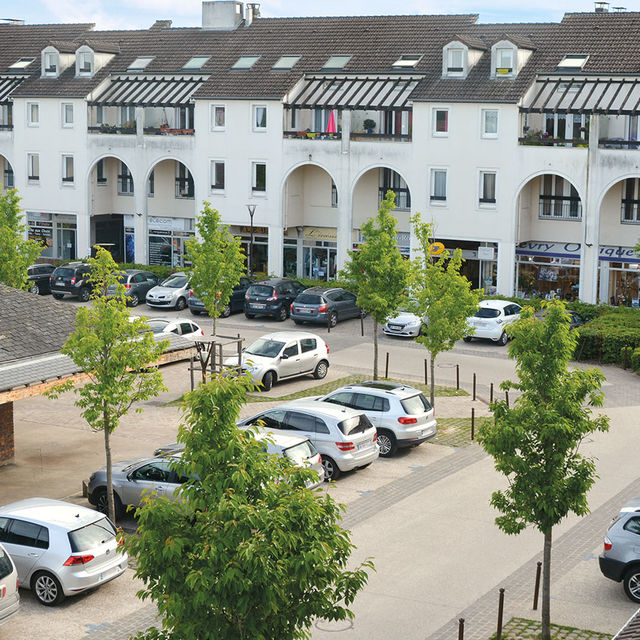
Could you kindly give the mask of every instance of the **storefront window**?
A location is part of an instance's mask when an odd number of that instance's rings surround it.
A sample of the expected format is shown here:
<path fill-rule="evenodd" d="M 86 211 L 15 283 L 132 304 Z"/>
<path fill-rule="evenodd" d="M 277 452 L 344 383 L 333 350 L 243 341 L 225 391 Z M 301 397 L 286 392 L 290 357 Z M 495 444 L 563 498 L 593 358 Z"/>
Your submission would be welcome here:
<path fill-rule="evenodd" d="M 186 250 L 185 242 L 189 239 L 194 237 L 193 226 L 193 220 L 184 218 L 149 218 L 149 264 L 158 264 L 176 267 L 181 267 L 189 264 L 185 256 Z"/>
<path fill-rule="evenodd" d="M 579 260 L 568 258 L 558 258 L 535 256 L 519 256 L 516 263 L 516 275 L 517 293 L 518 297 L 532 298 L 536 297 L 545 298 L 560 298 L 566 300 L 576 300 L 578 296 L 580 273 Z"/>
<path fill-rule="evenodd" d="M 303 248 L 304 259 L 303 272 L 303 278 L 322 280 L 330 280 L 335 278 L 337 274 L 337 265 L 336 261 L 337 253 L 336 243 L 330 242 L 316 241 L 312 246 L 308 246 L 309 241 L 305 240 L 305 245 Z"/>
<path fill-rule="evenodd" d="M 39 257 L 67 260 L 72 260 L 76 258 L 76 227 L 75 216 L 58 214 L 27 212 L 27 218 L 29 229 L 29 238 L 38 242 L 42 245 L 43 249 Z"/>
<path fill-rule="evenodd" d="M 298 255 L 297 246 L 297 239 L 290 240 L 285 238 L 283 252 L 283 270 L 285 276 L 295 278 L 297 275 L 297 259 Z"/>
<path fill-rule="evenodd" d="M 599 287 L 599 299 L 601 303 L 609 304 L 618 306 L 622 305 L 627 306 L 638 306 L 638 302 L 640 290 L 640 263 L 629 263 L 601 261 L 599 266 L 600 270 Z"/>

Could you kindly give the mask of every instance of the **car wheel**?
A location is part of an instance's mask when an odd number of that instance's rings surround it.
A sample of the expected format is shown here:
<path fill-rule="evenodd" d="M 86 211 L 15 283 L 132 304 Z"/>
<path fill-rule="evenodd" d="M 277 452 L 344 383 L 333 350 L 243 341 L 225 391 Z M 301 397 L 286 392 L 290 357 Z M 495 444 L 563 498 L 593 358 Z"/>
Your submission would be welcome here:
<path fill-rule="evenodd" d="M 254 319 L 255 317 L 255 315 L 254 314 L 246 313 L 245 311 L 245 317 L 248 319 Z"/>
<path fill-rule="evenodd" d="M 272 370 L 265 373 L 262 382 L 262 391 L 269 391 L 272 387 L 275 381 L 275 374 Z"/>
<path fill-rule="evenodd" d="M 466 336 L 463 338 L 464 342 L 469 343 L 472 341 L 472 337 L 470 336 Z"/>
<path fill-rule="evenodd" d="M 61 300 L 64 296 L 64 294 L 56 293 L 52 293 L 52 297 L 57 300 Z"/>
<path fill-rule="evenodd" d="M 108 504 L 106 488 L 101 488 L 96 491 L 95 504 L 97 510 L 106 515 L 108 515 Z M 114 490 L 114 509 L 116 518 L 120 517 L 124 512 L 122 503 L 119 497 Z"/>
<path fill-rule="evenodd" d="M 287 310 L 285 306 L 283 305 L 280 309 L 277 317 L 278 321 L 285 321 L 287 318 Z"/>
<path fill-rule="evenodd" d="M 506 333 L 506 332 L 503 331 L 498 341 L 498 343 L 500 346 L 504 346 L 506 345 L 508 341 L 508 337 Z"/>
<path fill-rule="evenodd" d="M 625 573 L 623 583 L 625 592 L 629 599 L 637 603 L 640 603 L 640 566 L 634 566 Z"/>
<path fill-rule="evenodd" d="M 220 315 L 220 317 L 225 318 L 229 317 L 231 314 L 231 308 L 229 304 L 227 304 L 222 311 Z"/>
<path fill-rule="evenodd" d="M 332 328 L 336 326 L 338 321 L 337 314 L 334 312 L 330 312 L 328 322 L 329 326 Z"/>
<path fill-rule="evenodd" d="M 81 302 L 88 302 L 90 298 L 90 290 L 86 287 L 82 287 L 80 290 L 79 295 L 78 297 Z"/>
<path fill-rule="evenodd" d="M 190 310 L 191 314 L 195 316 L 198 316 L 202 313 L 200 312 L 202 311 L 191 308 Z"/>
<path fill-rule="evenodd" d="M 58 579 L 53 575 L 45 571 L 40 571 L 33 575 L 31 582 L 31 588 L 39 602 L 46 606 L 54 606 L 59 604 L 64 600 L 65 596 L 61 585 Z"/>
<path fill-rule="evenodd" d="M 328 368 L 328 364 L 324 359 L 317 364 L 315 369 L 313 375 L 315 379 L 322 379 L 327 376 Z"/>
<path fill-rule="evenodd" d="M 177 311 L 181 311 L 185 309 L 186 305 L 186 301 L 184 297 L 179 297 L 176 303 L 175 308 Z"/>
<path fill-rule="evenodd" d="M 325 475 L 325 481 L 329 481 L 336 480 L 341 476 L 341 472 L 334 460 L 328 456 L 321 455 L 321 460 Z"/>
<path fill-rule="evenodd" d="M 397 448 L 397 444 L 395 436 L 391 432 L 384 430 L 378 430 L 377 441 L 380 451 L 380 457 L 390 457 L 396 452 Z"/>
<path fill-rule="evenodd" d="M 29 292 L 35 294 L 35 295 L 39 295 L 40 291 L 39 286 L 37 283 L 33 283 L 31 287 L 29 288 Z"/>
<path fill-rule="evenodd" d="M 139 302 L 139 298 L 138 294 L 134 293 L 130 296 L 129 301 L 129 306 L 134 307 L 138 306 Z"/>

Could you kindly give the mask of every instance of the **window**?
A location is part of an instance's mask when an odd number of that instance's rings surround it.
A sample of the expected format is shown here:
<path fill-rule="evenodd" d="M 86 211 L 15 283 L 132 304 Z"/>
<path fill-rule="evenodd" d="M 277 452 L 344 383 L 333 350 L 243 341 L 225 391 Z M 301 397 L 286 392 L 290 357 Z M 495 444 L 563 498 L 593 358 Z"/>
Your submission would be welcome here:
<path fill-rule="evenodd" d="M 39 154 L 35 153 L 27 153 L 28 171 L 28 182 L 38 182 L 40 177 L 39 170 Z"/>
<path fill-rule="evenodd" d="M 12 544 L 37 548 L 46 549 L 49 547 L 49 538 L 48 529 L 39 525 L 29 522 L 14 519 L 9 521 L 9 529 L 4 541 L 8 544 Z"/>
<path fill-rule="evenodd" d="M 120 171 L 118 175 L 118 195 L 132 195 L 134 192 L 134 186 L 132 174 L 125 163 L 121 162 L 120 165 Z"/>
<path fill-rule="evenodd" d="M 276 71 L 278 70 L 282 71 L 291 69 L 295 66 L 302 56 L 298 55 L 284 55 L 279 58 L 271 69 Z"/>
<path fill-rule="evenodd" d="M 72 127 L 74 122 L 74 113 L 73 104 L 67 103 L 62 103 L 62 127 Z"/>
<path fill-rule="evenodd" d="M 92 75 L 93 71 L 93 53 L 90 51 L 82 51 L 77 53 L 77 75 Z"/>
<path fill-rule="evenodd" d="M 314 416 L 295 411 L 290 411 L 287 416 L 287 429 L 294 430 L 310 433 L 315 433 L 315 422 L 316 420 Z"/>
<path fill-rule="evenodd" d="M 250 70 L 260 57 L 261 56 L 251 55 L 249 56 L 242 56 L 236 61 L 232 67 L 233 70 Z"/>
<path fill-rule="evenodd" d="M 479 204 L 496 204 L 496 171 L 480 171 L 480 189 Z"/>
<path fill-rule="evenodd" d="M 226 121 L 226 109 L 224 105 L 211 105 L 211 129 L 214 131 L 220 131 L 225 129 Z"/>
<path fill-rule="evenodd" d="M 224 161 L 220 161 L 212 160 L 211 163 L 211 191 L 223 191 L 225 188 L 225 165 Z"/>
<path fill-rule="evenodd" d="M 147 187 L 147 196 L 150 197 L 154 197 L 155 189 L 155 174 L 154 170 L 152 170 L 149 175 Z"/>
<path fill-rule="evenodd" d="M 15 182 L 13 169 L 10 164 L 6 163 L 4 171 L 4 189 L 10 189 L 14 188 Z"/>
<path fill-rule="evenodd" d="M 356 393 L 354 400 L 354 407 L 364 411 L 375 411 L 380 412 L 385 411 L 389 411 L 389 402 L 387 399 L 372 395 L 363 393 Z"/>
<path fill-rule="evenodd" d="M 57 76 L 58 70 L 58 57 L 59 57 L 57 52 L 45 52 L 43 59 L 43 75 L 48 76 Z"/>
<path fill-rule="evenodd" d="M 267 110 L 266 106 L 253 106 L 253 127 L 254 131 L 262 131 L 266 130 L 267 126 Z"/>
<path fill-rule="evenodd" d="M 494 109 L 482 109 L 482 137 L 487 138 L 496 138 L 498 133 L 498 111 Z"/>
<path fill-rule="evenodd" d="M 210 56 L 193 56 L 183 67 L 184 70 L 199 71 L 204 65 L 210 58 Z"/>
<path fill-rule="evenodd" d="M 104 106 L 96 106 L 96 125 L 100 125 L 104 123 L 105 108 Z"/>
<path fill-rule="evenodd" d="M 421 54 L 404 54 L 394 62 L 392 66 L 396 68 L 414 68 L 422 58 L 424 56 Z"/>
<path fill-rule="evenodd" d="M 126 129 L 136 129 L 136 125 L 135 106 L 120 106 L 118 111 L 119 117 L 119 123 L 121 128 Z"/>
<path fill-rule="evenodd" d="M 509 74 L 513 72 L 513 49 L 509 48 L 497 48 L 495 52 L 496 68 L 495 70 L 496 74 Z"/>
<path fill-rule="evenodd" d="M 252 422 L 249 424 L 263 426 L 272 429 L 284 429 L 288 428 L 284 425 L 285 411 L 277 409 L 265 413 L 258 417 Z"/>
<path fill-rule="evenodd" d="M 334 55 L 329 58 L 324 65 L 322 69 L 343 69 L 350 60 L 352 56 L 350 55 Z"/>
<path fill-rule="evenodd" d="M 431 190 L 430 199 L 432 203 L 442 203 L 446 202 L 447 196 L 446 191 L 447 173 L 446 169 L 431 169 Z"/>
<path fill-rule="evenodd" d="M 154 59 L 154 57 L 138 57 L 131 63 L 127 69 L 128 72 L 139 72 L 144 70 Z"/>
<path fill-rule="evenodd" d="M 261 162 L 253 162 L 252 165 L 252 193 L 264 194 L 266 191 L 266 164 Z"/>
<path fill-rule="evenodd" d="M 633 517 L 635 518 L 631 518 L 624 524 L 623 529 L 637 535 L 640 535 L 640 518 Z"/>
<path fill-rule="evenodd" d="M 290 345 L 289 345 L 284 349 L 282 354 L 283 356 L 287 356 L 288 358 L 296 356 L 299 354 L 299 350 L 298 343 L 296 342 Z"/>
<path fill-rule="evenodd" d="M 176 187 L 175 196 L 177 199 L 194 198 L 194 181 L 189 171 L 183 163 L 176 163 L 176 176 L 175 181 Z"/>
<path fill-rule="evenodd" d="M 634 178 L 629 178 L 624 181 L 622 193 L 621 220 L 622 223 L 640 223 L 640 179 Z"/>
<path fill-rule="evenodd" d="M 157 482 L 167 482 L 169 478 L 170 470 L 167 462 L 156 462 L 145 465 L 137 470 L 132 474 L 134 479 L 139 480 Z"/>
<path fill-rule="evenodd" d="M 300 340 L 301 352 L 304 353 L 315 350 L 316 348 L 316 338 L 303 338 Z"/>
<path fill-rule="evenodd" d="M 22 57 L 17 61 L 9 66 L 8 69 L 24 69 L 30 65 L 36 58 L 30 57 Z"/>
<path fill-rule="evenodd" d="M 586 63 L 589 57 L 588 55 L 580 55 L 570 54 L 565 56 L 558 64 L 557 69 L 564 71 L 581 71 Z"/>
<path fill-rule="evenodd" d="M 107 183 L 107 177 L 106 172 L 105 161 L 106 160 L 102 159 L 97 162 L 96 167 L 96 181 L 99 186 L 105 186 Z"/>
<path fill-rule="evenodd" d="M 460 73 L 464 73 L 464 49 L 460 48 L 451 48 L 447 50 L 447 72 L 451 74 Z"/>
<path fill-rule="evenodd" d="M 335 184 L 332 179 L 331 190 L 331 207 L 336 208 L 338 205 L 338 193 L 337 188 Z"/>
<path fill-rule="evenodd" d="M 433 109 L 433 136 L 444 136 L 448 135 L 448 109 Z"/>
<path fill-rule="evenodd" d="M 72 155 L 62 155 L 62 180 L 63 184 L 72 185 L 74 181 L 74 159 Z"/>
<path fill-rule="evenodd" d="M 541 190 L 539 204 L 539 217 L 542 219 L 554 219 L 577 220 L 581 220 L 581 203 L 577 191 L 570 182 L 559 176 L 551 174 L 545 174 L 541 179 Z"/>
<path fill-rule="evenodd" d="M 39 103 L 27 103 L 27 122 L 28 126 L 36 127 L 39 126 Z"/>

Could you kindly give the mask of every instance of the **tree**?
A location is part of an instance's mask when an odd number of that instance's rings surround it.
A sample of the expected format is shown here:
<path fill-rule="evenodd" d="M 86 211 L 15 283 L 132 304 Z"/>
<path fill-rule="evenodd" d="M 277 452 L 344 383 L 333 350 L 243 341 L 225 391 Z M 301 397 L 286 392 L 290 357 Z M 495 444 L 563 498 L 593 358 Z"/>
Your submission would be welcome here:
<path fill-rule="evenodd" d="M 137 596 L 155 601 L 162 618 L 162 630 L 149 629 L 136 637 L 140 639 L 219 640 L 291 640 L 310 637 L 308 630 L 317 616 L 334 621 L 354 617 L 348 607 L 369 578 L 365 569 L 373 567 L 369 560 L 352 570 L 345 570 L 353 546 L 348 533 L 338 525 L 344 507 L 325 494 L 307 489 L 304 482 L 318 475 L 307 469 L 293 467 L 290 459 L 267 456 L 252 432 L 236 428 L 239 409 L 246 400 L 246 390 L 254 386 L 247 378 L 221 375 L 185 396 L 185 422 L 179 426 L 178 439 L 186 448 L 173 468 L 182 478 L 188 478 L 179 490 L 179 499 L 173 501 L 160 497 L 145 501 L 137 512 L 138 532 L 124 541 L 126 549 L 136 560 L 136 575 L 146 583 Z"/>
<path fill-rule="evenodd" d="M 431 250 L 432 225 L 421 221 L 420 214 L 416 214 L 411 220 L 418 245 L 419 254 L 412 262 L 412 290 L 416 300 L 416 312 L 419 317 L 427 319 L 427 323 L 423 324 L 421 334 L 415 339 L 429 350 L 431 379 L 430 388 L 430 402 L 434 405 L 435 362 L 439 353 L 451 350 L 460 339 L 469 334 L 471 330 L 467 323 L 467 318 L 475 313 L 482 294 L 481 290 L 471 290 L 471 285 L 467 278 L 459 273 L 462 263 L 462 251 L 456 248 L 452 256 L 446 250 L 437 259 L 433 257 Z"/>
<path fill-rule="evenodd" d="M 514 389 L 521 393 L 510 408 L 505 401 L 492 402 L 495 424 L 485 424 L 481 427 L 478 440 L 486 451 L 493 456 L 496 469 L 508 478 L 509 488 L 492 493 L 491 504 L 502 514 L 495 519 L 498 527 L 508 534 L 518 534 L 530 523 L 544 534 L 542 608 L 542 640 L 550 640 L 550 584 L 552 529 L 571 512 L 581 515 L 588 513 L 587 493 L 596 478 L 594 461 L 577 453 L 582 440 L 592 432 L 608 430 L 608 418 L 604 415 L 593 417 L 590 408 L 602 406 L 601 385 L 604 379 L 602 372 L 595 369 L 569 369 L 569 362 L 577 342 L 576 334 L 571 329 L 563 301 L 553 301 L 548 304 L 545 316 L 541 319 L 535 317 L 531 307 L 524 308 L 520 320 L 506 328 L 512 340 L 509 346 L 509 356 L 515 359 L 519 382 L 504 381 L 500 386 L 504 391 Z"/>
<path fill-rule="evenodd" d="M 196 295 L 203 301 L 204 305 L 213 321 L 213 335 L 216 335 L 216 319 L 226 313 L 234 286 L 238 284 L 245 267 L 245 256 L 239 239 L 230 233 L 227 226 L 223 226 L 221 217 L 218 211 L 212 208 L 208 202 L 204 202 L 203 209 L 197 220 L 197 231 L 201 240 L 195 239 L 187 241 L 187 256 L 192 264 L 190 271 L 190 281 Z"/>
<path fill-rule="evenodd" d="M 356 251 L 349 251 L 350 259 L 341 275 L 357 295 L 357 304 L 372 316 L 373 322 L 374 363 L 373 368 L 374 379 L 378 379 L 378 324 L 383 323 L 398 309 L 408 284 L 409 276 L 409 263 L 402 256 L 397 246 L 397 220 L 391 213 L 395 207 L 395 193 L 389 190 L 381 203 L 376 217 L 366 221 L 360 230 L 363 240 Z"/>
<path fill-rule="evenodd" d="M 89 280 L 93 285 L 92 306 L 80 308 L 77 314 L 75 332 L 69 336 L 61 351 L 87 374 L 89 381 L 74 391 L 78 397 L 74 404 L 82 409 L 83 417 L 94 431 L 103 431 L 107 473 L 107 500 L 109 517 L 115 522 L 116 514 L 112 484 L 112 468 L 110 436 L 133 405 L 155 396 L 165 388 L 161 373 L 152 363 L 159 359 L 167 345 L 167 341 L 156 343 L 145 319 L 139 318 L 131 321 L 127 309 L 123 286 L 118 279 L 117 266 L 108 251 L 97 246 L 96 257 L 88 259 L 92 269 Z M 55 388 L 49 395 L 55 399 L 62 392 L 72 388 L 74 382 L 70 381 Z M 114 289 L 109 298 L 106 294 L 109 287 Z M 141 412 L 142 408 L 136 407 L 135 412 Z"/>
<path fill-rule="evenodd" d="M 26 288 L 27 278 L 27 268 L 35 261 L 42 251 L 41 244 L 33 240 L 26 240 L 24 236 L 26 228 L 22 220 L 21 210 L 19 206 L 20 199 L 15 189 L 10 189 L 0 196 L 0 282 L 15 288 Z"/>

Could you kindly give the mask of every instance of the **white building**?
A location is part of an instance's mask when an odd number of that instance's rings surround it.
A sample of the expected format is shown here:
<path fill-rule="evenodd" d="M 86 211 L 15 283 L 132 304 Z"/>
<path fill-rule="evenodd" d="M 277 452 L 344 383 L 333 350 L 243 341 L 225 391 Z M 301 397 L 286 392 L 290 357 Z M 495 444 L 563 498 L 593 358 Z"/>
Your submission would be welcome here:
<path fill-rule="evenodd" d="M 193 234 L 197 213 L 208 200 L 246 243 L 254 228 L 253 270 L 304 277 L 332 278 L 359 240 L 359 229 L 389 187 L 396 192 L 399 246 L 408 253 L 412 212 L 435 224 L 437 238 L 449 248 L 462 247 L 466 272 L 474 285 L 503 294 L 546 294 L 607 302 L 638 297 L 639 261 L 632 248 L 640 235 L 639 55 L 633 34 L 640 30 L 640 12 L 568 13 L 560 24 L 477 24 L 477 15 L 264 19 L 255 5 L 236 2 L 203 2 L 203 27 L 173 30 L 168 21 L 158 21 L 149 30 L 100 32 L 87 25 L 0 24 L 0 182 L 19 190 L 32 234 L 46 245 L 43 257 L 56 259 L 88 256 L 93 243 L 109 243 L 116 258 L 132 262 L 182 264 L 185 238 Z"/>

